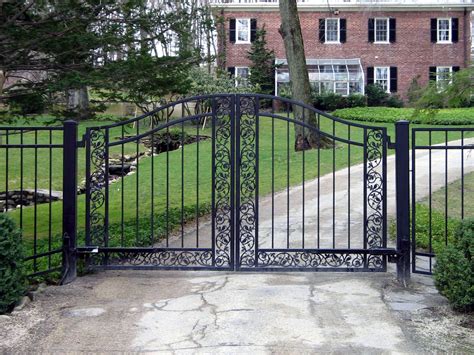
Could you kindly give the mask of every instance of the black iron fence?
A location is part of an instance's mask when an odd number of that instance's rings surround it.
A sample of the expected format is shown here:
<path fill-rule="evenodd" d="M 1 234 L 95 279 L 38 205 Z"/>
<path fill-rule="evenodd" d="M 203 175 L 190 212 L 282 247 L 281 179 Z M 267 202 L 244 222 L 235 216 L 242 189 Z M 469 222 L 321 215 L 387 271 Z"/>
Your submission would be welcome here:
<path fill-rule="evenodd" d="M 413 128 L 412 133 L 411 192 L 410 187 L 410 128 L 407 121 L 395 124 L 396 143 L 391 144 L 386 128 L 344 121 L 291 100 L 264 95 L 228 95 L 224 94 L 191 98 L 165 105 L 150 114 L 112 125 L 89 127 L 79 135 L 77 123 L 70 121 L 59 127 L 0 127 L 0 213 L 8 213 L 20 226 L 27 251 L 27 272 L 32 277 L 53 272 L 61 273 L 64 283 L 75 278 L 77 257 L 84 258 L 88 265 L 108 268 L 162 267 L 209 268 L 243 270 L 311 270 L 386 271 L 386 260 L 397 262 L 399 279 L 408 280 L 410 273 L 410 249 L 413 272 L 431 273 L 437 248 L 450 243 L 455 222 L 474 213 L 468 196 L 474 187 L 472 149 L 474 128 Z M 388 198 L 393 192 L 396 203 L 397 237 L 393 244 L 387 237 Z M 325 143 L 311 150 L 297 150 L 299 134 Z M 387 162 L 396 164 L 395 186 L 387 186 Z M 387 159 L 388 149 L 395 149 L 395 161 Z"/>
<path fill-rule="evenodd" d="M 26 267 L 28 275 L 32 277 L 54 272 L 60 273 L 62 269 L 62 254 L 63 250 L 62 231 L 62 224 L 63 206 L 61 202 L 63 198 L 63 127 L 0 127 L 0 213 L 8 213 L 22 231 L 23 242 L 26 252 Z"/>
<path fill-rule="evenodd" d="M 431 274 L 436 261 L 434 256 L 444 247 L 453 242 L 455 230 L 461 220 L 474 217 L 474 127 L 457 128 L 440 127 L 430 128 L 412 128 L 411 175 L 412 184 L 411 201 L 412 271 L 416 273 Z M 443 143 L 433 144 L 440 141 Z"/>

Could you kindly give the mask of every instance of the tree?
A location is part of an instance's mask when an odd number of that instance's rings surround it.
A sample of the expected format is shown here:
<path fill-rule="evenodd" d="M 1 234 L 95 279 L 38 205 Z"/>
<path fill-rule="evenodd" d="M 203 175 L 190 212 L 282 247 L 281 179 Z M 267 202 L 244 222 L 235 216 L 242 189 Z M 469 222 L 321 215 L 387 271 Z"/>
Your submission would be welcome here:
<path fill-rule="evenodd" d="M 251 85 L 259 88 L 260 93 L 267 94 L 272 94 L 274 91 L 275 56 L 274 51 L 267 48 L 266 31 L 264 27 L 257 30 L 255 40 L 252 44 L 250 51 L 248 53 L 248 57 L 252 62 L 250 69 L 249 81 Z"/>
<path fill-rule="evenodd" d="M 18 97 L 30 94 L 40 94 L 50 108 L 61 106 L 59 114 L 79 119 L 89 117 L 94 107 L 89 107 L 88 89 L 94 89 L 103 101 L 120 100 L 136 103 L 145 110 L 161 96 L 176 91 L 183 91 L 189 86 L 187 73 L 191 67 L 201 61 L 201 48 L 196 48 L 195 33 L 203 29 L 195 26 L 211 26 L 209 22 L 196 20 L 207 8 L 201 8 L 199 0 L 183 0 L 178 2 L 145 0 L 66 0 L 21 0 L 13 2 L 0 2 L 0 92 L 2 100 L 8 103 Z"/>
<path fill-rule="evenodd" d="M 305 104 L 311 105 L 311 90 L 305 57 L 304 45 L 298 13 L 296 0 L 280 0 L 279 5 L 281 20 L 281 25 L 279 30 L 284 42 L 290 77 L 290 85 L 292 93 L 292 98 Z M 304 129 L 299 125 L 295 125 L 295 150 L 298 151 L 314 148 L 331 146 L 331 141 L 314 130 Z M 316 116 L 313 112 L 309 111 L 305 115 L 302 108 L 294 105 L 293 110 L 295 118 L 316 127 L 318 123 Z"/>

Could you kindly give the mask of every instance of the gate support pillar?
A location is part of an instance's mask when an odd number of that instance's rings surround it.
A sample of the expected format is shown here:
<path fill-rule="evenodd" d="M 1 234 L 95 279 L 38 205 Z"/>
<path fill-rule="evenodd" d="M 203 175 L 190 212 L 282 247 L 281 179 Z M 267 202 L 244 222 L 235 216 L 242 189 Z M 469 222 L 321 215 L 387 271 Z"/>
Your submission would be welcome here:
<path fill-rule="evenodd" d="M 64 121 L 63 146 L 63 249 L 62 278 L 61 283 L 66 284 L 71 282 L 77 277 L 76 252 L 77 211 L 77 133 L 78 123 L 72 120 Z"/>
<path fill-rule="evenodd" d="M 397 263 L 397 277 L 398 281 L 405 285 L 410 281 L 410 221 L 409 217 L 410 211 L 410 185 L 409 162 L 409 121 L 402 120 L 395 123 L 396 133 L 396 142 L 395 146 L 396 152 L 396 203 L 397 225 L 397 249 L 399 256 Z"/>

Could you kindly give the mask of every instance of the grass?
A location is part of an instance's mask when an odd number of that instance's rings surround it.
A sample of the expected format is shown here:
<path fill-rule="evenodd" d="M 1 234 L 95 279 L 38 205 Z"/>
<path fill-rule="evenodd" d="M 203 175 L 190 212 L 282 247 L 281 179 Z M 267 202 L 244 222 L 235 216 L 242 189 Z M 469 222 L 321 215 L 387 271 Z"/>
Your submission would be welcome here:
<path fill-rule="evenodd" d="M 407 120 L 412 123 L 423 124 L 446 125 L 461 125 L 472 124 L 474 121 L 474 108 L 465 108 L 443 109 L 435 111 L 419 112 L 412 108 L 369 107 L 358 107 L 352 108 L 340 109 L 333 112 L 335 116 L 350 120 L 355 120 L 369 122 L 377 122 L 394 123 L 400 120 Z"/>
<path fill-rule="evenodd" d="M 457 180 L 442 188 L 434 192 L 431 196 L 431 209 L 430 206 L 430 198 L 428 197 L 420 201 L 416 206 L 416 238 L 417 248 L 425 250 L 433 250 L 436 254 L 447 245 L 453 243 L 454 232 L 462 219 L 470 218 L 474 218 L 474 205 L 471 198 L 474 194 L 474 173 L 469 173 L 464 176 L 464 181 Z"/>
<path fill-rule="evenodd" d="M 170 232 L 178 229 L 182 222 L 191 222 L 196 215 L 209 214 L 212 194 L 212 142 L 208 140 L 195 144 L 187 145 L 182 149 L 142 159 L 135 173 L 109 186 L 109 246 L 137 246 L 150 245 Z M 294 138 L 293 125 L 280 120 L 261 117 L 259 127 L 259 195 L 263 195 L 286 188 L 345 167 L 349 165 L 363 162 L 363 148 L 338 142 L 334 149 L 314 150 L 296 153 L 293 148 Z M 57 202 L 8 212 L 21 225 L 27 249 L 40 251 L 49 250 L 61 245 L 60 232 L 62 228 L 62 202 Z M 46 188 L 50 185 L 49 172 L 53 173 L 52 189 L 62 189 L 62 158 L 59 151 L 53 155 L 52 164 L 44 163 L 49 161 L 49 148 L 39 153 L 36 159 L 31 149 L 28 154 L 24 151 L 24 166 L 29 168 L 29 174 L 23 181 L 23 188 L 33 187 L 35 170 L 38 176 L 38 188 Z M 8 167 L 9 175 L 7 180 L 5 174 L 6 163 L 4 154 L 0 155 L 0 182 L 6 180 L 10 189 L 19 187 L 18 174 L 21 151 L 10 149 Z M 321 118 L 321 130 L 357 142 L 363 142 L 363 129 L 353 128 Z M 78 196 L 78 215 L 79 245 L 83 244 L 85 220 L 85 196 Z M 177 126 L 188 133 L 211 135 L 210 129 L 202 130 L 192 125 Z M 85 149 L 79 149 L 79 174 L 84 177 L 85 167 Z M 441 142 L 445 139 L 444 132 L 434 132 L 431 138 L 433 143 Z M 125 154 L 137 151 L 136 143 L 123 145 Z M 386 127 L 389 135 L 394 138 L 394 124 L 378 125 Z M 110 138 L 119 137 L 123 132 L 118 128 L 111 131 Z M 40 269 L 51 261 L 48 257 L 38 261 Z M 120 154 L 122 149 L 121 145 L 111 148 L 111 154 Z M 35 137 L 25 134 L 24 141 L 34 142 Z M 448 139 L 458 139 L 459 135 L 450 132 Z M 416 144 L 426 144 L 423 134 Z M 85 131 L 85 125 L 80 125 L 79 129 L 81 136 Z M 94 126 L 100 123 L 88 122 Z M 59 133 L 55 139 L 62 139 Z M 145 149 L 139 144 L 138 150 Z M 49 141 L 49 136 L 41 138 Z M 140 132 L 146 131 L 141 127 Z M 100 243 L 93 239 L 93 243 Z"/>

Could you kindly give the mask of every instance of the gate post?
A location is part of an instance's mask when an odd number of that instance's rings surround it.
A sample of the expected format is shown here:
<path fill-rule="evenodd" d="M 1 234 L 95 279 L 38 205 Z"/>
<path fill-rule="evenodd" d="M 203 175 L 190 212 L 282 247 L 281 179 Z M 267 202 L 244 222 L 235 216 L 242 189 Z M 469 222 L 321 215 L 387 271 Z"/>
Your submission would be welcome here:
<path fill-rule="evenodd" d="M 396 152 L 396 203 L 397 225 L 397 252 L 399 253 L 397 263 L 397 280 L 405 285 L 409 282 L 410 278 L 410 220 L 409 216 L 410 212 L 410 186 L 409 163 L 409 121 L 402 120 L 395 123 L 396 135 L 396 142 L 395 146 Z"/>
<path fill-rule="evenodd" d="M 71 282 L 75 279 L 77 274 L 76 255 L 76 241 L 77 219 L 77 131 L 78 123 L 72 120 L 64 121 L 63 142 L 63 233 L 63 247 L 62 278 L 61 283 L 66 284 Z"/>

